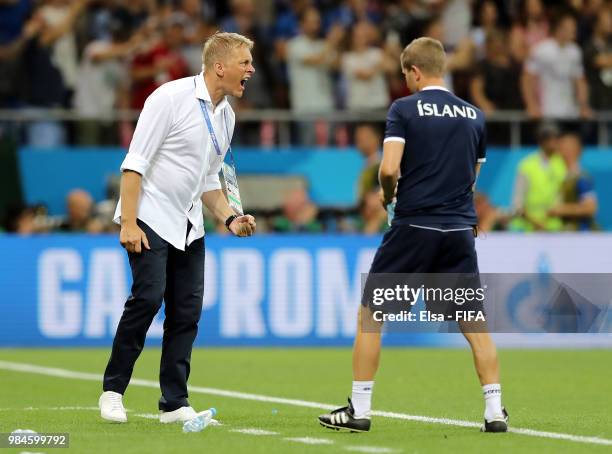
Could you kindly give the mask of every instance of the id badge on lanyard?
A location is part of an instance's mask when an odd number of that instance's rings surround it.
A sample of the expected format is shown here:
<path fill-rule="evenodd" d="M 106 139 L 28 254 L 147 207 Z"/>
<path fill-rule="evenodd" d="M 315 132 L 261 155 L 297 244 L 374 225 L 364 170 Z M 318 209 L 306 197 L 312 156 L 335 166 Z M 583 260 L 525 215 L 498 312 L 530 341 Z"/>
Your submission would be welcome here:
<path fill-rule="evenodd" d="M 240 215 L 244 214 L 240 196 L 235 166 L 234 164 L 230 165 L 224 162 L 222 166 L 222 172 L 226 187 L 226 193 L 229 205 L 233 209 L 236 214 Z"/>
<path fill-rule="evenodd" d="M 237 179 L 235 163 L 230 145 L 228 149 L 230 156 L 230 164 L 223 162 L 221 171 L 226 188 L 226 194 L 229 205 L 236 214 L 240 215 L 244 215 Z M 213 145 L 218 156 L 222 155 L 221 149 L 218 141 L 206 106 L 204 101 L 200 99 L 199 101 L 209 132 Z M 224 111 L 224 120 L 228 141 L 228 143 L 231 142 Z"/>

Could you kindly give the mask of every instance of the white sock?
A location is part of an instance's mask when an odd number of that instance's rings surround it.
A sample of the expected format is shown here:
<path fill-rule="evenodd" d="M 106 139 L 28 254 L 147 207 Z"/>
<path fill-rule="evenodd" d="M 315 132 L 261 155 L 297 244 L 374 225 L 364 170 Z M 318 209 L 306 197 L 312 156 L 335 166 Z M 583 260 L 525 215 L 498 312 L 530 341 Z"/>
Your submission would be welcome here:
<path fill-rule="evenodd" d="M 485 401 L 485 408 L 484 417 L 488 422 L 499 416 L 503 414 L 502 410 L 501 397 L 501 384 L 490 384 L 482 386 L 483 394 Z"/>
<path fill-rule="evenodd" d="M 370 417 L 371 408 L 372 390 L 374 385 L 374 381 L 353 381 L 352 388 L 352 396 L 351 398 L 355 412 L 355 417 L 364 417 L 362 416 Z"/>

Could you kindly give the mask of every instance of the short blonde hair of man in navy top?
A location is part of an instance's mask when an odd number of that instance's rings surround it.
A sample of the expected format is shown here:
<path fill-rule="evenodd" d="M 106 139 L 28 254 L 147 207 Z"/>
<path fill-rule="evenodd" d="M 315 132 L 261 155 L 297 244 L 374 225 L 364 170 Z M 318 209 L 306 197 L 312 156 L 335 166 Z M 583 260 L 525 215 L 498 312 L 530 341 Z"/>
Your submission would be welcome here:
<path fill-rule="evenodd" d="M 426 37 L 422 37 L 412 41 L 402 52 L 400 58 L 402 71 L 406 76 L 416 68 L 422 73 L 430 77 L 442 77 L 446 67 L 446 54 L 443 46 L 441 42 L 435 39 Z"/>

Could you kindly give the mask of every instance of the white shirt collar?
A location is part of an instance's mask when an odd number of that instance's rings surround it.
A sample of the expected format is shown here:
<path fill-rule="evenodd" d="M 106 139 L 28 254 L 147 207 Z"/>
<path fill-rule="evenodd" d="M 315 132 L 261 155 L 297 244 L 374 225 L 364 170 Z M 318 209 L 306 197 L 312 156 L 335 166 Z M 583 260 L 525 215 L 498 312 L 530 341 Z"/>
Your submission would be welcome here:
<path fill-rule="evenodd" d="M 212 104 L 212 100 L 209 92 L 206 86 L 204 76 L 202 71 L 196 77 L 196 86 L 195 91 L 196 97 Z M 225 96 L 219 103 L 214 110 L 223 109 L 228 103 L 227 96 Z"/>
<path fill-rule="evenodd" d="M 421 91 L 432 90 L 441 90 L 445 91 L 450 92 L 446 87 L 434 85 L 429 85 L 431 86 L 427 86 L 421 89 Z"/>

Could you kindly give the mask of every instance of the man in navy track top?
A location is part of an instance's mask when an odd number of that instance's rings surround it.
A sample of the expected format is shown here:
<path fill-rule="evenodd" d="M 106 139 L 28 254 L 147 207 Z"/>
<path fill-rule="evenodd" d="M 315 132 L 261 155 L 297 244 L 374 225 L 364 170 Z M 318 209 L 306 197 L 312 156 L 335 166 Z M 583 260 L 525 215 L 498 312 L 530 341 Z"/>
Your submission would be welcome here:
<path fill-rule="evenodd" d="M 402 71 L 412 95 L 396 100 L 390 107 L 387 118 L 382 161 L 380 167 L 381 202 L 387 209 L 395 203 L 395 212 L 391 227 L 386 233 L 373 261 L 368 278 L 383 273 L 402 273 L 410 276 L 416 273 L 447 273 L 478 278 L 478 266 L 474 240 L 477 222 L 473 201 L 474 187 L 481 164 L 485 161 L 486 143 L 485 118 L 480 110 L 445 89 L 443 79 L 446 57 L 442 43 L 432 38 L 418 38 L 408 45 L 401 54 Z M 353 353 L 353 388 L 349 405 L 319 417 L 320 424 L 328 428 L 358 432 L 369 431 L 371 424 L 371 401 L 374 377 L 378 368 L 381 345 L 380 321 L 373 316 L 375 307 L 365 297 L 368 287 L 366 282 Z M 459 326 L 472 349 L 476 369 L 484 394 L 485 404 L 483 432 L 507 432 L 508 415 L 501 403 L 501 390 L 496 349 L 485 324 L 459 320 Z M 379 330 L 364 329 L 364 321 L 376 320 Z M 481 302 L 471 305 L 468 309 L 483 310 Z M 452 380 L 450 375 L 439 380 Z"/>

